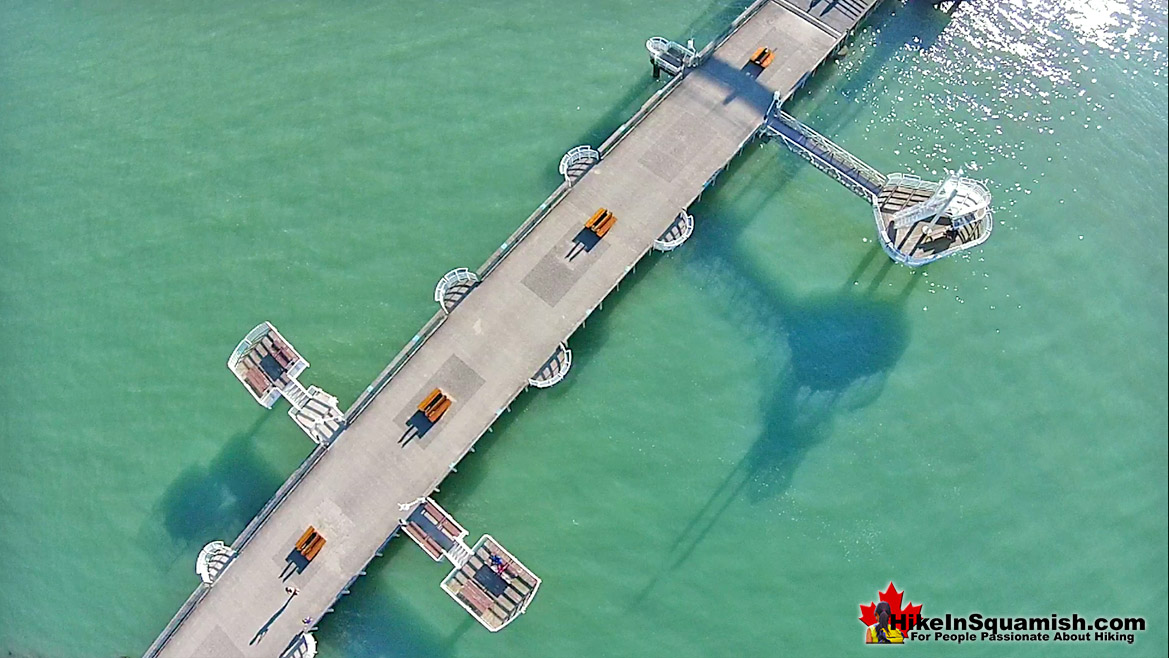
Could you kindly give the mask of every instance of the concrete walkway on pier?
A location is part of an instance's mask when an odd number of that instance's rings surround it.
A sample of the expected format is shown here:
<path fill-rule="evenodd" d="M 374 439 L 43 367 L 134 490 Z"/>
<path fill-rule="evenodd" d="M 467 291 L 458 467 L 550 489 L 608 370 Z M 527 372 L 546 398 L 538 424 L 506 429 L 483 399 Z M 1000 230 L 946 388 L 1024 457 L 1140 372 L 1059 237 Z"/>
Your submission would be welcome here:
<path fill-rule="evenodd" d="M 280 656 L 307 626 L 315 623 L 399 525 L 399 505 L 430 494 L 552 354 L 648 251 L 652 244 L 757 131 L 776 91 L 787 97 L 831 52 L 874 2 L 769 0 L 699 68 L 688 72 L 684 80 L 586 176 L 455 310 L 276 508 L 210 590 L 180 623 L 159 654 L 167 656 Z M 408 437 L 406 423 L 424 395 L 439 386 L 456 401 L 448 413 L 422 436 Z M 614 212 L 619 221 L 603 239 L 571 260 L 566 257 L 585 221 L 602 205 Z M 318 556 L 301 572 L 281 578 L 296 540 L 312 524 L 328 541 Z M 743 69 L 748 57 L 761 45 L 776 51 L 775 63 L 763 71 Z M 295 586 L 300 593 L 290 597 L 284 587 Z"/>

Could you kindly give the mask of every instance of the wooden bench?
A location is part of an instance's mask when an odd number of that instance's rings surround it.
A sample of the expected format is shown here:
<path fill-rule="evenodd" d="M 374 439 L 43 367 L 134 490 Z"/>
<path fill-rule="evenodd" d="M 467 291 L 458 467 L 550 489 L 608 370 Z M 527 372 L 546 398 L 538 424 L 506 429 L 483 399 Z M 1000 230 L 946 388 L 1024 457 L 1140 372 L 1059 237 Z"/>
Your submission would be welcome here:
<path fill-rule="evenodd" d="M 616 217 L 612 212 L 604 208 L 599 208 L 585 224 L 585 228 L 591 231 L 600 238 L 604 236 L 612 227 L 616 222 Z"/>
<path fill-rule="evenodd" d="M 449 409 L 453 405 L 453 401 L 450 397 L 443 396 L 439 402 L 433 406 L 429 412 L 426 412 L 426 416 L 429 421 L 433 423 L 437 422 Z"/>
<path fill-rule="evenodd" d="M 325 538 L 319 534 L 316 534 L 314 538 L 302 553 L 302 554 L 307 560 L 312 561 L 317 555 L 326 543 Z"/>
<path fill-rule="evenodd" d="M 469 579 L 463 585 L 459 592 L 460 597 L 464 599 L 470 606 L 480 613 L 488 611 L 492 606 L 494 602 L 491 598 L 481 591 L 473 579 Z"/>
<path fill-rule="evenodd" d="M 774 52 L 765 47 L 760 47 L 754 52 L 749 61 L 763 68 L 767 68 L 774 60 Z"/>
<path fill-rule="evenodd" d="M 598 238 L 603 238 L 616 222 L 617 220 L 615 216 L 610 213 L 600 224 L 594 231 Z"/>
<path fill-rule="evenodd" d="M 443 516 L 435 509 L 427 503 L 422 509 L 423 516 L 431 522 L 436 527 L 441 525 L 443 521 Z"/>
<path fill-rule="evenodd" d="M 312 538 L 317 534 L 315 528 L 310 525 L 298 540 L 295 545 L 296 550 L 299 552 L 303 551 L 308 545 Z"/>
<path fill-rule="evenodd" d="M 595 231 L 596 226 L 601 223 L 607 215 L 612 214 L 607 209 L 602 207 L 595 212 L 585 224 L 585 228 L 591 231 Z"/>
<path fill-rule="evenodd" d="M 274 334 L 269 334 L 268 337 L 271 340 L 275 350 L 287 355 L 291 359 L 293 355 L 293 351 L 289 345 L 277 336 Z"/>
<path fill-rule="evenodd" d="M 417 409 L 432 423 L 437 422 L 453 403 L 453 399 L 443 393 L 441 389 L 436 388 L 420 403 Z"/>
<path fill-rule="evenodd" d="M 269 387 L 269 382 L 266 376 L 256 367 L 249 367 L 245 373 L 245 379 L 251 388 L 255 391 L 257 395 L 263 395 Z"/>
<path fill-rule="evenodd" d="M 279 349 L 274 349 L 271 353 L 281 367 L 286 370 L 290 368 L 292 362 L 286 353 Z"/>
<path fill-rule="evenodd" d="M 317 532 L 315 528 L 310 525 L 297 541 L 294 549 L 309 561 L 313 560 L 326 542 L 325 538 Z"/>
<path fill-rule="evenodd" d="M 422 400 L 418 407 L 418 411 L 425 413 L 439 401 L 443 396 L 441 389 L 436 388 Z"/>
<path fill-rule="evenodd" d="M 423 515 L 446 534 L 452 537 L 458 536 L 462 531 L 459 526 L 448 517 L 440 513 L 436 507 L 429 503 L 425 503 L 422 508 Z"/>
<path fill-rule="evenodd" d="M 430 394 L 423 398 L 421 403 L 419 405 L 419 409 L 424 415 L 432 407 L 434 407 L 443 396 L 441 387 L 430 391 Z"/>
<path fill-rule="evenodd" d="M 412 522 L 404 523 L 403 528 L 407 535 L 411 537 L 431 558 L 437 561 L 441 560 L 443 553 L 442 547 L 417 524 Z"/>
<path fill-rule="evenodd" d="M 423 535 L 424 542 L 430 549 L 430 554 L 437 560 L 442 558 L 444 551 L 439 543 L 428 535 Z"/>

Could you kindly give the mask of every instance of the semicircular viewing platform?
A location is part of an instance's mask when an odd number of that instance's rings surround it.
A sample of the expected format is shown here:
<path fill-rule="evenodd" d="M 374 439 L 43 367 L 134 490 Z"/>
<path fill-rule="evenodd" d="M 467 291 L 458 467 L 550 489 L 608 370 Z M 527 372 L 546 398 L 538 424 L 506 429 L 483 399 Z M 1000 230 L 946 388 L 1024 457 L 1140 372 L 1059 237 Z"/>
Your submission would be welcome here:
<path fill-rule="evenodd" d="M 993 229 L 993 211 L 990 205 L 991 195 L 983 182 L 963 177 L 961 169 L 951 174 L 942 182 L 926 181 L 917 176 L 891 173 L 873 203 L 874 218 L 882 245 L 890 257 L 911 267 L 917 267 L 980 245 L 989 238 Z"/>
<path fill-rule="evenodd" d="M 529 384 L 537 388 L 548 388 L 562 381 L 571 367 L 572 361 L 572 352 L 567 346 L 566 342 L 561 342 L 551 357 L 541 367 L 529 381 Z"/>
<path fill-rule="evenodd" d="M 448 313 L 463 300 L 480 281 L 480 275 L 464 267 L 454 269 L 446 273 L 437 284 L 434 293 L 434 301 L 439 303 L 444 312 Z"/>
<path fill-rule="evenodd" d="M 694 217 L 689 212 L 682 211 L 662 235 L 654 241 L 653 247 L 656 251 L 663 252 L 672 251 L 683 244 L 694 232 Z"/>
<path fill-rule="evenodd" d="M 559 172 L 570 185 L 579 180 L 594 166 L 601 161 L 601 153 L 589 145 L 580 145 L 569 150 L 562 158 L 558 167 Z"/>
<path fill-rule="evenodd" d="M 885 175 L 783 110 L 777 95 L 761 129 L 765 135 L 779 137 L 787 147 L 850 191 L 871 202 L 879 240 L 887 255 L 895 261 L 911 267 L 918 267 L 983 244 L 993 231 L 993 215 L 990 192 L 983 182 L 962 176 L 962 169 L 951 173 L 941 182 L 924 180 L 918 176 L 901 173 Z"/>

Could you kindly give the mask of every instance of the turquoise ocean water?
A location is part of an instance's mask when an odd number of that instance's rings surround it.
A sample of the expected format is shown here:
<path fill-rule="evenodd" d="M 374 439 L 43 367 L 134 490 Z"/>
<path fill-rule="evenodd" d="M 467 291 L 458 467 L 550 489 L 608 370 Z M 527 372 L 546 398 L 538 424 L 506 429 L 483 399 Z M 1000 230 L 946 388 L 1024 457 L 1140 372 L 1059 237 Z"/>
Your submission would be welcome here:
<path fill-rule="evenodd" d="M 545 580 L 528 614 L 501 634 L 486 634 L 437 587 L 444 572 L 406 541 L 395 542 L 318 631 L 323 656 L 704 656 L 865 655 L 858 608 L 892 580 L 929 613 L 1145 615 L 1150 627 L 1134 644 L 908 647 L 914 655 L 1164 655 L 1167 631 L 1167 30 L 1165 0 L 1016 0 L 968 5 L 951 20 L 918 2 L 888 2 L 853 40 L 848 56 L 822 70 L 789 110 L 879 168 L 934 177 L 965 162 L 990 181 L 997 209 L 995 234 L 984 248 L 914 271 L 890 264 L 875 243 L 869 207 L 774 144 L 751 147 L 696 206 L 696 236 L 670 257 L 651 256 L 573 339 L 574 370 L 556 389 L 525 394 L 437 496 L 473 533 L 492 532 Z M 283 411 L 259 409 L 223 366 L 232 347 L 257 321 L 272 320 L 312 363 L 307 378 L 350 403 L 434 310 L 430 287 L 451 266 L 478 266 L 557 184 L 556 161 L 569 146 L 599 142 L 654 91 L 642 43 L 652 33 L 704 43 L 746 4 L 705 0 L 444 2 L 63 2 L 7 2 L 0 10 L 0 430 L 0 650 L 14 656 L 105 657 L 140 654 L 195 586 L 194 557 L 205 541 L 233 538 L 310 449 Z"/>

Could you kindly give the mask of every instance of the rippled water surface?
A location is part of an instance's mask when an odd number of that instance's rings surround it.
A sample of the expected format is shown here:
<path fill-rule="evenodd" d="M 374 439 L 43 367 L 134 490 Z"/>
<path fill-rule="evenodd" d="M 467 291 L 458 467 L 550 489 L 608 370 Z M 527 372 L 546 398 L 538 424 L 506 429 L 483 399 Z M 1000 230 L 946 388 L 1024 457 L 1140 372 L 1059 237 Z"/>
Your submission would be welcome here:
<path fill-rule="evenodd" d="M 1092 645 L 1093 655 L 1162 655 L 1167 638 L 1166 7 L 1163 0 L 969 3 L 950 20 L 921 2 L 888 2 L 787 109 L 880 169 L 937 177 L 962 164 L 993 189 L 997 226 L 985 247 L 914 272 L 891 264 L 875 244 L 868 206 L 775 144 L 750 147 L 695 208 L 696 235 L 671 257 L 651 256 L 573 339 L 574 369 L 554 390 L 526 393 L 438 495 L 472 533 L 492 532 L 545 580 L 526 617 L 496 636 L 483 631 L 437 587 L 445 572 L 407 542 L 395 542 L 318 631 L 323 656 L 741 656 L 862 654 L 859 606 L 892 580 L 929 613 L 1146 615 L 1150 627 L 1133 645 Z M 233 538 L 310 448 L 281 410 L 260 410 L 222 366 L 233 345 L 257 321 L 271 319 L 313 364 L 307 378 L 350 403 L 433 311 L 430 287 L 450 267 L 480 264 L 557 184 L 556 160 L 575 143 L 598 143 L 654 91 L 641 42 L 653 33 L 705 42 L 743 6 L 702 0 L 444 3 L 404 1 L 373 8 L 321 2 L 111 2 L 8 2 L 0 11 L 0 390 L 5 458 L 0 465 L 0 648 L 16 656 L 97 657 L 140 654 L 194 587 L 193 558 L 207 540 Z M 1082 645 L 1012 645 L 1012 655 L 1085 655 Z M 969 656 L 1001 656 L 1005 647 L 975 643 L 954 650 Z"/>

